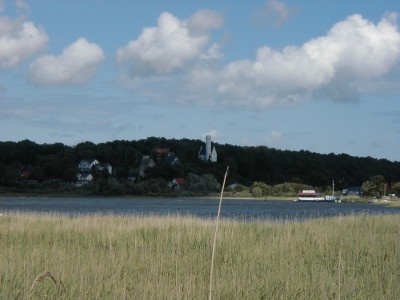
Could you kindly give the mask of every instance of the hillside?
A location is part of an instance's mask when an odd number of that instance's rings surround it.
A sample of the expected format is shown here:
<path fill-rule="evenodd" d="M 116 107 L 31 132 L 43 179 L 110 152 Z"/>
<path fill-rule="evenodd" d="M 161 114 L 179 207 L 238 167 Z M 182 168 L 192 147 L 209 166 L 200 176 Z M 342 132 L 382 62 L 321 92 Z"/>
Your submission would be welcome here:
<path fill-rule="evenodd" d="M 144 155 L 152 155 L 154 148 L 167 148 L 176 155 L 180 163 L 174 166 L 158 162 L 156 167 L 147 172 L 147 178 L 163 178 L 169 180 L 176 177 L 185 177 L 189 174 L 212 174 L 220 183 L 227 165 L 230 166 L 229 182 L 234 182 L 249 186 L 255 182 L 264 182 L 268 184 L 277 184 L 287 182 L 296 182 L 321 187 L 329 186 L 334 179 L 338 190 L 350 186 L 358 186 L 373 176 L 380 175 L 390 184 L 400 181 L 400 162 L 394 162 L 383 159 L 376 159 L 369 157 L 355 157 L 345 154 L 320 154 L 307 151 L 287 151 L 270 148 L 264 146 L 252 147 L 243 147 L 225 144 L 213 143 L 218 153 L 218 163 L 198 161 L 198 154 L 200 147 L 205 145 L 203 140 L 171 139 L 151 137 L 146 139 L 134 141 L 118 140 L 105 143 L 96 144 L 89 142 L 80 143 L 73 147 L 64 145 L 60 143 L 52 144 L 40 144 L 27 140 L 16 142 L 0 142 L 0 183 L 3 187 L 12 185 L 18 180 L 25 169 L 30 168 L 30 179 L 34 179 L 40 182 L 49 179 L 60 179 L 71 183 L 76 180 L 77 166 L 82 159 L 96 159 L 101 162 L 111 164 L 113 169 L 112 177 L 120 181 L 126 180 L 129 170 L 138 168 Z"/>

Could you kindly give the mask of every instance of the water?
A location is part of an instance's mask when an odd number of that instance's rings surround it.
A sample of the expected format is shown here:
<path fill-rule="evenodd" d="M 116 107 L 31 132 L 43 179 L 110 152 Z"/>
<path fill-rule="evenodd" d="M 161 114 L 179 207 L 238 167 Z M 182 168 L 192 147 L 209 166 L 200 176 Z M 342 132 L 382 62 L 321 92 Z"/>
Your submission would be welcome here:
<path fill-rule="evenodd" d="M 117 198 L 103 197 L 71 198 L 36 197 L 0 197 L 0 213 L 4 214 L 11 211 L 50 213 L 58 213 L 72 215 L 101 214 L 134 215 L 189 215 L 206 218 L 215 217 L 217 214 L 219 199 L 189 198 Z M 232 200 L 224 199 L 222 204 L 221 217 L 239 219 L 248 221 L 257 220 L 301 220 L 313 218 L 355 214 L 386 214 L 391 213 L 400 214 L 400 208 L 390 208 L 379 205 L 364 203 L 317 203 L 271 200 L 266 201 L 256 200 L 242 200 L 238 199 Z"/>

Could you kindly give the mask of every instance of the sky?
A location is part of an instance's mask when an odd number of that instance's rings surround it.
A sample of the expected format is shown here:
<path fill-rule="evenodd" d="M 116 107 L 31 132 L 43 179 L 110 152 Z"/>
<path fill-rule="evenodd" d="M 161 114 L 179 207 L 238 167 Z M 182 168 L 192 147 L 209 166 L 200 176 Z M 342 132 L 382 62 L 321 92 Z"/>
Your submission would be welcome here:
<path fill-rule="evenodd" d="M 118 140 L 137 140 L 152 137 L 203 139 L 208 133 L 216 143 L 243 146 L 261 146 L 290 151 L 304 150 L 324 154 L 331 153 L 400 161 L 400 0 L 254 0 L 250 1 L 222 0 L 0 0 L 0 141 L 18 141 L 26 139 L 42 144 L 61 143 L 72 146 L 85 141 L 96 143 Z"/>

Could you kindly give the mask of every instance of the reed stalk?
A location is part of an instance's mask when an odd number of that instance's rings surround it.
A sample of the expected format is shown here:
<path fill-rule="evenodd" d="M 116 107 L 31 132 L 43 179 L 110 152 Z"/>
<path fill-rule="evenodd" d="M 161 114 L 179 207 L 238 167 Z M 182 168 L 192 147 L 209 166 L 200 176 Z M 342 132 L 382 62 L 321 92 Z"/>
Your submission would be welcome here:
<path fill-rule="evenodd" d="M 213 279 L 214 261 L 216 245 L 217 236 L 219 224 L 220 215 L 222 203 L 224 189 L 227 176 L 229 169 L 229 165 L 226 170 L 221 191 L 219 203 L 217 216 L 215 229 L 214 231 L 214 235 L 211 260 L 210 274 L 209 293 L 209 300 L 212 300 L 212 287 Z"/>

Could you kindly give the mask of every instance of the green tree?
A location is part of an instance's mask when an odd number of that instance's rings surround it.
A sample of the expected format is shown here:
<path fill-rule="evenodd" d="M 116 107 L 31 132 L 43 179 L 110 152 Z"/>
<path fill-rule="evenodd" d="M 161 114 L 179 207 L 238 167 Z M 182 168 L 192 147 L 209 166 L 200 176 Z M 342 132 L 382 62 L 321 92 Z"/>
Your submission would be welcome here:
<path fill-rule="evenodd" d="M 394 192 L 397 196 L 400 195 L 400 181 L 395 183 L 394 183 L 392 188 L 393 194 Z"/>
<path fill-rule="evenodd" d="M 36 180 L 39 182 L 41 182 L 45 180 L 46 175 L 44 171 L 39 167 L 41 166 L 34 166 L 32 169 L 32 171 L 30 177 L 31 179 Z"/>
<path fill-rule="evenodd" d="M 364 195 L 371 196 L 379 196 L 383 195 L 384 191 L 384 187 L 385 181 L 384 177 L 381 175 L 375 175 L 377 176 L 372 176 L 369 180 L 365 181 L 362 185 L 362 191 Z"/>
<path fill-rule="evenodd" d="M 5 169 L 3 174 L 1 178 L 1 185 L 3 186 L 12 187 L 10 186 L 15 186 L 17 181 L 20 177 L 20 174 L 18 170 L 13 168 L 7 168 L 9 169 Z"/>
<path fill-rule="evenodd" d="M 140 182 L 136 184 L 137 186 L 135 190 L 137 190 L 135 192 L 140 194 L 157 195 L 164 194 L 170 191 L 168 184 L 167 186 L 167 181 L 161 178 L 151 178 Z"/>
<path fill-rule="evenodd" d="M 198 192 L 199 191 L 203 191 L 203 192 L 207 190 L 207 187 L 202 177 L 196 174 L 190 173 L 189 173 L 186 180 L 185 185 L 187 190 L 192 191 Z"/>
<path fill-rule="evenodd" d="M 272 191 L 272 187 L 263 182 L 259 182 L 257 181 L 253 183 L 250 189 L 253 196 L 258 197 L 271 195 Z"/>
<path fill-rule="evenodd" d="M 107 181 L 107 194 L 110 195 L 122 195 L 126 193 L 126 190 L 124 185 L 114 178 L 109 178 Z"/>
<path fill-rule="evenodd" d="M 257 187 L 253 187 L 251 190 L 251 194 L 252 192 L 253 197 L 261 197 L 263 195 L 263 191 L 260 187 L 256 186 Z"/>
<path fill-rule="evenodd" d="M 63 176 L 63 180 L 69 183 L 78 181 L 77 180 L 77 170 L 74 168 L 69 168 L 64 172 Z"/>
<path fill-rule="evenodd" d="M 202 178 L 206 187 L 207 191 L 214 192 L 218 191 L 220 186 L 218 182 L 215 177 L 211 174 L 205 174 L 201 176 L 203 177 Z"/>

